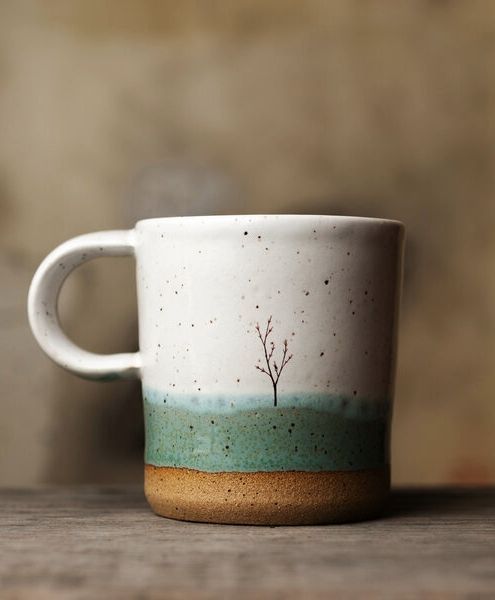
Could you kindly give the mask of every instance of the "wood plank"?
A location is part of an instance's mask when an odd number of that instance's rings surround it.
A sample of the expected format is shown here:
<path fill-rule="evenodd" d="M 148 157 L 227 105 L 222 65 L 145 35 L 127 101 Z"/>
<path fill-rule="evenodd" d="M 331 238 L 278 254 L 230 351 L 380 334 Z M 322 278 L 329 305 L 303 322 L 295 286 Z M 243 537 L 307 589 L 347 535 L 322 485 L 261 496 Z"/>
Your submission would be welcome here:
<path fill-rule="evenodd" d="M 404 490 L 393 493 L 390 511 L 383 519 L 355 524 L 305 527 L 249 527 L 183 523 L 157 517 L 148 510 L 140 488 L 85 487 L 26 490 L 3 490 L 0 494 L 0 581 L 2 598 L 237 598 L 322 598 L 360 596 L 368 598 L 385 598 L 399 595 L 440 597 L 495 596 L 495 490 Z"/>

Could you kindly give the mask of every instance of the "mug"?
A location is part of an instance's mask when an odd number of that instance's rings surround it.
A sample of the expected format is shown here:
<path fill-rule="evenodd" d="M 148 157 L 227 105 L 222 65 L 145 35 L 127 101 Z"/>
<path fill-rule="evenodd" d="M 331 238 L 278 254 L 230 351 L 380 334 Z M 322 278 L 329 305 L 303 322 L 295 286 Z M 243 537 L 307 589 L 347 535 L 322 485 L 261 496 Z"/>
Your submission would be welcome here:
<path fill-rule="evenodd" d="M 144 219 L 133 230 L 90 233 L 63 243 L 42 262 L 33 279 L 27 300 L 31 330 L 44 351 L 58 364 L 81 377 L 104 381 L 120 378 L 142 379 L 145 428 L 145 496 L 156 514 L 182 520 L 223 523 L 281 525 L 343 522 L 373 517 L 383 510 L 390 484 L 389 442 L 397 339 L 397 323 L 401 282 L 404 227 L 397 221 L 359 217 L 296 215 L 246 215 Z M 79 348 L 63 334 L 57 315 L 57 296 L 66 277 L 76 266 L 97 257 L 132 255 L 136 258 L 139 329 L 139 353 L 98 355 Z"/>

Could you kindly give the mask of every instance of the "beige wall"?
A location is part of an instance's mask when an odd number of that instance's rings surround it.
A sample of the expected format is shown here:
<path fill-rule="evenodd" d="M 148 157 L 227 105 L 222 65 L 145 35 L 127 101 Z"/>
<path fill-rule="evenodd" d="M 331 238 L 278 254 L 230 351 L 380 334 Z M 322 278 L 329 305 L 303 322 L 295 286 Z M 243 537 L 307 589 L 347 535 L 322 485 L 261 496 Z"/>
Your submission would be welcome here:
<path fill-rule="evenodd" d="M 140 478 L 142 434 L 137 386 L 125 383 L 101 385 L 78 380 L 52 365 L 40 352 L 26 328 L 25 297 L 33 268 L 52 247 L 68 237 L 91 230 L 129 226 L 136 218 L 157 214 L 296 211 L 358 214 L 399 218 L 406 223 L 409 235 L 393 447 L 395 482 L 495 482 L 495 307 L 495 3 L 487 1 L 285 1 L 218 2 L 124 1 L 3 0 L 0 10 L 0 341 L 0 370 L 3 389 L 0 426 L 0 484 L 18 484 L 49 481 L 120 481 Z M 62 314 L 70 334 L 91 349 L 109 351 L 132 347 L 136 340 L 135 304 L 131 262 L 114 260 L 81 268 L 63 292 Z"/>

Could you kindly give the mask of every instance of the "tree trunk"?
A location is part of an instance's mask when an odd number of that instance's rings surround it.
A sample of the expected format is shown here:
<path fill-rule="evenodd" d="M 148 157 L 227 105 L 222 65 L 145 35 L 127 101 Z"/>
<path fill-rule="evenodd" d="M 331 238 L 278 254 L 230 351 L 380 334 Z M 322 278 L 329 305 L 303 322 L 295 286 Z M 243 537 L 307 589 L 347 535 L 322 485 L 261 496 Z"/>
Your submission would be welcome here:
<path fill-rule="evenodd" d="M 275 383 L 273 384 L 274 394 L 274 407 L 277 407 L 277 387 Z"/>

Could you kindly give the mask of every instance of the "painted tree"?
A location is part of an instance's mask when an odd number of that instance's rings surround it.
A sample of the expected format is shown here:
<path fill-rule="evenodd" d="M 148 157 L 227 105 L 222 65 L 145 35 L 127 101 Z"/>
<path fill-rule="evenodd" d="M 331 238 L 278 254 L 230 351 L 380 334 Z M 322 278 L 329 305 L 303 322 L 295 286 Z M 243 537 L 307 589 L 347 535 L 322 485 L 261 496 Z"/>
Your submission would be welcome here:
<path fill-rule="evenodd" d="M 283 343 L 282 359 L 278 365 L 273 357 L 275 350 L 275 343 L 268 339 L 273 330 L 272 321 L 272 316 L 270 316 L 267 322 L 266 328 L 263 333 L 258 322 L 255 327 L 259 338 L 263 346 L 266 368 L 258 363 L 255 368 L 268 376 L 272 383 L 273 389 L 274 407 L 277 407 L 277 385 L 283 370 L 287 363 L 292 359 L 293 355 L 288 353 L 288 342 L 286 338 Z M 258 362 L 261 362 L 261 358 Z"/>

